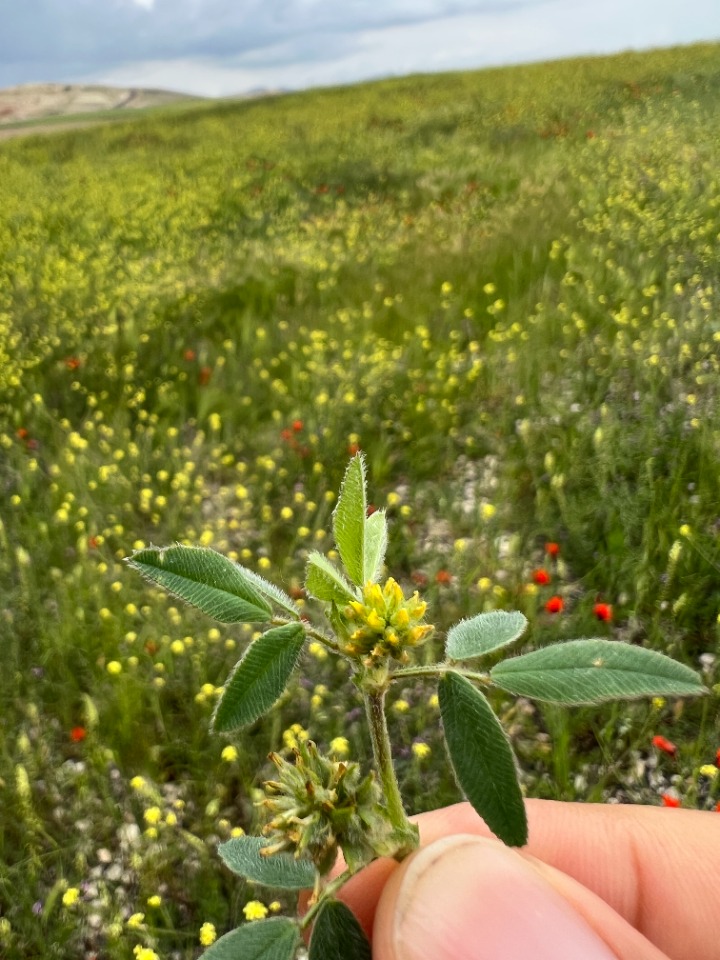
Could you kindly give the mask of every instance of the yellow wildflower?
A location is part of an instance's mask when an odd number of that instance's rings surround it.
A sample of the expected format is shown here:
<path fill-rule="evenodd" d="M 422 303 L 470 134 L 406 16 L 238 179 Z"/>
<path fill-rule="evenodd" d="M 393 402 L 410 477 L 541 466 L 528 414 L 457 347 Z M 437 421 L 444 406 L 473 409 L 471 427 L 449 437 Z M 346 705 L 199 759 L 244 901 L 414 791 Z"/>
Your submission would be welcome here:
<path fill-rule="evenodd" d="M 347 756 L 350 748 L 349 741 L 344 737 L 340 736 L 333 739 L 330 743 L 330 751 L 335 754 L 342 757 Z"/>
<path fill-rule="evenodd" d="M 267 917 L 268 909 L 261 901 L 253 900 L 245 904 L 243 908 L 243 913 L 247 921 L 261 920 Z"/>
<path fill-rule="evenodd" d="M 159 958 L 155 951 L 149 948 L 144 947 L 140 945 L 136 945 L 133 950 L 136 960 L 159 960 Z"/>
<path fill-rule="evenodd" d="M 68 907 L 68 908 L 74 905 L 78 901 L 80 893 L 79 889 L 76 887 L 70 887 L 63 893 L 62 902 L 63 906 Z"/>
<path fill-rule="evenodd" d="M 158 806 L 152 806 L 145 810 L 143 815 L 146 823 L 151 826 L 154 826 L 161 822 L 162 818 L 162 812 Z"/>

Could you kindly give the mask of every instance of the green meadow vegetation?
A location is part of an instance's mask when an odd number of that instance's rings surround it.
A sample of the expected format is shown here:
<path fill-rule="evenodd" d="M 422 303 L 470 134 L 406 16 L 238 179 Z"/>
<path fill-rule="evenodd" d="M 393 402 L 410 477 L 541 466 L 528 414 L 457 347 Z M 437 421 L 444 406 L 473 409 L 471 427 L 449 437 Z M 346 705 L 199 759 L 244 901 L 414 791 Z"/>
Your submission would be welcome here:
<path fill-rule="evenodd" d="M 256 633 L 252 625 L 215 624 L 143 581 L 122 561 L 136 550 L 175 543 L 214 548 L 277 584 L 309 615 L 319 610 L 302 589 L 311 551 L 333 556 L 332 511 L 349 456 L 364 452 L 374 508 L 386 508 L 390 529 L 386 568 L 408 595 L 417 590 L 438 630 L 418 656 L 438 660 L 447 629 L 461 618 L 493 610 L 520 610 L 529 623 L 520 652 L 572 637 L 613 639 L 662 652 L 702 673 L 709 696 L 565 709 L 491 691 L 488 697 L 511 738 L 527 796 L 594 802 L 629 802 L 716 810 L 718 804 L 720 577 L 720 45 L 703 46 L 452 75 L 416 77 L 260 100 L 159 111 L 123 123 L 0 143 L 0 840 L 0 954 L 9 959 L 188 960 L 238 922 L 294 913 L 293 898 L 234 878 L 216 853 L 219 843 L 257 830 L 261 782 L 274 774 L 270 751 L 286 758 L 311 735 L 324 752 L 365 763 L 370 755 L 361 702 L 346 665 L 312 642 L 303 654 L 302 673 L 269 715 L 229 739 L 210 732 L 211 718 L 231 668 Z M 461 797 L 447 764 L 437 697 L 415 677 L 391 690 L 388 711 L 401 792 L 411 814 Z"/>

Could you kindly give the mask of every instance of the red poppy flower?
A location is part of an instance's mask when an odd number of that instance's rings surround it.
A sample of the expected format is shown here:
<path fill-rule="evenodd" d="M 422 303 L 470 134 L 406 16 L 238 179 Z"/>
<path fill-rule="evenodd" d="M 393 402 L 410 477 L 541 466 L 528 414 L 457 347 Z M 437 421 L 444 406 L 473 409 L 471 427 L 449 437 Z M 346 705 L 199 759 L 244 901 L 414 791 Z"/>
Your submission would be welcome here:
<path fill-rule="evenodd" d="M 717 812 L 720 813 L 720 802 L 719 800 L 714 809 L 716 813 Z"/>
<path fill-rule="evenodd" d="M 87 541 L 87 545 L 89 549 L 97 549 L 98 545 L 99 545 L 97 536 L 90 536 Z"/>
<path fill-rule="evenodd" d="M 670 808 L 677 808 L 681 807 L 681 801 L 677 798 L 670 794 L 664 793 L 661 797 L 663 806 Z"/>
<path fill-rule="evenodd" d="M 198 374 L 198 384 L 201 386 L 206 386 L 210 380 L 213 372 L 211 367 L 207 366 L 202 366 Z"/>
<path fill-rule="evenodd" d="M 184 352 L 183 357 L 185 361 L 190 362 L 194 361 L 196 358 L 196 354 L 194 350 L 190 349 L 186 349 Z"/>
<path fill-rule="evenodd" d="M 545 610 L 549 613 L 554 614 L 562 612 L 564 605 L 563 599 L 559 596 L 552 596 L 545 604 Z"/>
<path fill-rule="evenodd" d="M 82 362 L 76 357 L 69 357 L 65 359 L 65 364 L 68 370 L 74 371 L 79 368 Z"/>
<path fill-rule="evenodd" d="M 70 737 L 71 741 L 75 743 L 81 742 L 87 737 L 87 732 L 85 728 L 81 726 L 76 726 L 71 729 L 70 733 Z"/>
<path fill-rule="evenodd" d="M 293 585 L 289 590 L 290 598 L 297 600 L 306 598 L 306 593 L 305 589 L 301 586 L 297 585 Z"/>
<path fill-rule="evenodd" d="M 612 620 L 612 606 L 605 603 L 596 603 L 593 608 L 593 613 L 597 619 L 604 622 L 608 622 Z"/>
<path fill-rule="evenodd" d="M 280 436 L 283 441 L 289 442 L 293 440 L 293 436 L 292 431 L 288 428 L 284 428 L 281 432 Z"/>
<path fill-rule="evenodd" d="M 413 571 L 411 574 L 411 579 L 414 585 L 423 588 L 427 586 L 428 582 L 428 577 L 424 572 L 420 571 Z"/>
<path fill-rule="evenodd" d="M 353 456 L 359 452 L 360 448 L 357 443 L 352 443 L 348 445 L 347 450 L 348 455 Z"/>
<path fill-rule="evenodd" d="M 446 570 L 442 569 L 437 572 L 435 576 L 435 580 L 437 584 L 444 585 L 449 585 L 452 581 L 452 575 Z"/>
<path fill-rule="evenodd" d="M 300 419 L 295 419 L 292 423 L 292 430 L 297 433 L 302 431 L 304 427 L 304 422 Z"/>
<path fill-rule="evenodd" d="M 26 440 L 29 435 L 28 431 L 25 427 L 21 427 L 16 430 L 16 436 L 21 440 Z"/>
<path fill-rule="evenodd" d="M 374 504 L 370 503 L 367 507 L 366 512 L 366 516 L 369 517 L 377 511 L 377 507 Z"/>
<path fill-rule="evenodd" d="M 547 542 L 545 545 L 545 552 L 550 556 L 554 557 L 558 555 L 560 551 L 559 543 L 554 542 Z"/>
<path fill-rule="evenodd" d="M 539 586 L 543 586 L 550 583 L 550 574 L 543 568 L 539 568 L 532 573 L 532 579 L 535 584 Z"/>
<path fill-rule="evenodd" d="M 146 652 L 152 657 L 158 650 L 158 646 L 156 642 L 152 640 L 147 640 L 144 646 Z"/>
<path fill-rule="evenodd" d="M 715 762 L 716 766 L 720 767 L 720 749 L 718 749 L 716 753 L 716 755 Z"/>
<path fill-rule="evenodd" d="M 652 745 L 657 749 L 672 757 L 675 757 L 677 753 L 677 749 L 676 745 L 662 735 L 657 735 L 652 738 Z"/>

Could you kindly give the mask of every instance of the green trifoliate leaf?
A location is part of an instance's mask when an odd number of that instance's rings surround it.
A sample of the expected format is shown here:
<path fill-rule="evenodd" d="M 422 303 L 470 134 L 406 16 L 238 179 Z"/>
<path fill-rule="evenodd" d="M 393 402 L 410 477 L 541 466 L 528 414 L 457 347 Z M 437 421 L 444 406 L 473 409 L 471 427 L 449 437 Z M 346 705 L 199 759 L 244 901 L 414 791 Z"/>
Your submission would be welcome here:
<path fill-rule="evenodd" d="M 365 463 L 362 454 L 357 454 L 350 462 L 341 486 L 337 504 L 333 516 L 333 533 L 340 556 L 351 581 L 358 586 L 364 586 L 365 548 L 365 533 L 367 506 L 366 495 Z"/>
<path fill-rule="evenodd" d="M 256 573 L 244 567 L 237 565 L 244 575 L 265 600 L 278 606 L 296 618 L 300 618 L 300 612 L 298 608 L 291 598 L 281 589 Z"/>
<path fill-rule="evenodd" d="M 317 872 L 312 862 L 305 859 L 298 859 L 287 853 L 275 853 L 270 856 L 263 856 L 260 851 L 268 844 L 268 840 L 262 837 L 242 836 L 230 840 L 218 846 L 218 852 L 228 868 L 235 873 L 255 883 L 282 889 L 305 889 L 313 886 Z"/>
<path fill-rule="evenodd" d="M 386 514 L 384 510 L 378 510 L 366 519 L 365 529 L 364 552 L 363 585 L 369 581 L 377 581 L 383 565 L 388 541 L 388 534 Z"/>
<path fill-rule="evenodd" d="M 218 940 L 202 954 L 202 960 L 293 960 L 300 942 L 300 936 L 296 924 L 288 918 L 273 918 L 268 920 L 250 922 L 226 934 Z"/>
<path fill-rule="evenodd" d="M 314 923 L 309 950 L 309 960 L 371 960 L 372 954 L 370 944 L 362 928 L 352 912 L 344 903 L 336 900 L 328 900 L 320 909 Z"/>
<path fill-rule="evenodd" d="M 646 696 L 683 696 L 698 695 L 705 692 L 700 676 L 689 668 L 659 653 L 622 642 L 599 639 L 585 639 L 559 643 L 500 663 L 490 671 L 492 681 L 507 692 L 545 701 L 569 705 L 595 703 L 619 699 L 631 699 Z"/>
<path fill-rule="evenodd" d="M 270 629 L 249 646 L 228 680 L 213 716 L 212 725 L 217 732 L 227 732 L 255 721 L 267 711 L 281 695 L 296 664 L 305 639 L 305 633 L 303 625 L 293 623 Z"/>
<path fill-rule="evenodd" d="M 313 550 L 308 558 L 305 586 L 309 594 L 319 600 L 332 602 L 343 607 L 353 600 L 357 599 L 354 589 L 350 586 L 337 568 L 325 556 Z"/>
<path fill-rule="evenodd" d="M 147 579 L 156 583 L 172 594 L 184 600 L 220 622 L 264 622 L 271 619 L 271 607 L 241 567 L 212 549 L 178 545 L 165 548 L 150 547 L 136 552 L 127 561 L 130 566 L 137 570 Z"/>
<path fill-rule="evenodd" d="M 446 653 L 449 658 L 456 660 L 463 660 L 483 655 L 508 645 L 520 637 L 527 627 L 527 621 L 524 615 L 517 611 L 490 611 L 460 622 L 451 628 L 447 636 Z"/>
<path fill-rule="evenodd" d="M 527 841 L 527 821 L 513 754 L 508 738 L 484 695 L 465 678 L 453 672 L 447 672 L 439 682 L 439 702 L 448 752 L 460 786 L 474 808 L 493 832 L 505 843 L 511 846 L 523 846 Z"/>

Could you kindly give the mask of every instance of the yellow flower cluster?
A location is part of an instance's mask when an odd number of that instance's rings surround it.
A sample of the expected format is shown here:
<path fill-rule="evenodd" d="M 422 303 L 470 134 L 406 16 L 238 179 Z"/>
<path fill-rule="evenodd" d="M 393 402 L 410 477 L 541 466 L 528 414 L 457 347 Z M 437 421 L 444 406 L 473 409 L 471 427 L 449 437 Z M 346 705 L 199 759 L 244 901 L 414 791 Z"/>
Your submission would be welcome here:
<path fill-rule="evenodd" d="M 389 578 L 383 586 L 370 582 L 363 588 L 363 601 L 351 601 L 345 609 L 344 614 L 349 627 L 349 636 L 342 645 L 344 652 L 351 656 L 360 658 L 367 666 L 390 657 L 403 662 L 408 662 L 407 649 L 423 643 L 433 632 L 433 626 L 421 623 L 427 608 L 426 602 L 421 600 L 417 592 L 408 600 L 404 596 L 401 588 L 393 578 Z"/>
<path fill-rule="evenodd" d="M 267 917 L 268 909 L 261 901 L 253 900 L 245 904 L 243 908 L 243 913 L 247 921 L 261 920 Z"/>
<path fill-rule="evenodd" d="M 136 945 L 133 950 L 136 960 L 159 960 L 157 953 L 153 950 L 140 945 Z"/>

